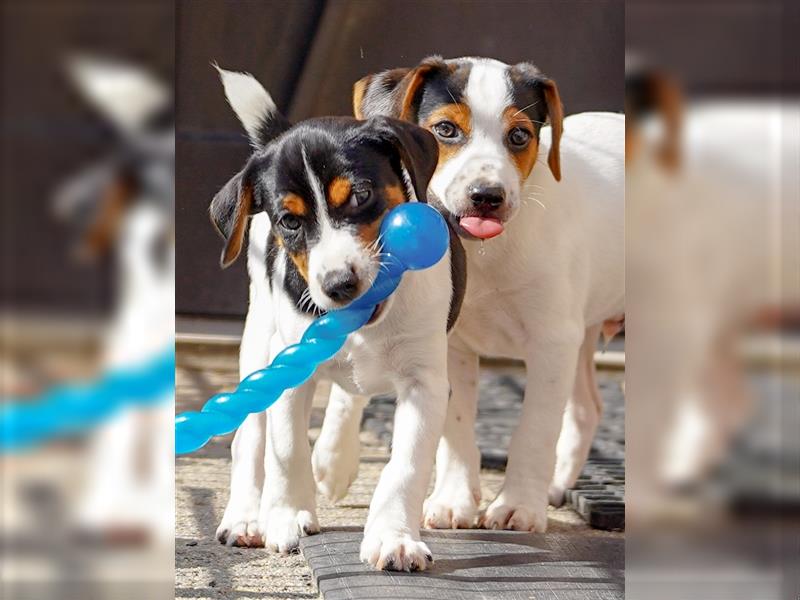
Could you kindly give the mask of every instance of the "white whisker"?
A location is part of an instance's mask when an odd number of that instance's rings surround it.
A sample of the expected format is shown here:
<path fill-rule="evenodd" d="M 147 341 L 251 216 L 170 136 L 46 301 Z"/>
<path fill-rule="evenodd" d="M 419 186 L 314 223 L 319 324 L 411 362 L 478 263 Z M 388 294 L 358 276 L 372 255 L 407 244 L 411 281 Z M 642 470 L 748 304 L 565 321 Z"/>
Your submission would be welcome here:
<path fill-rule="evenodd" d="M 459 103 L 458 103 L 449 89 L 450 88 L 446 88 L 446 91 L 453 101 L 453 103 L 457 106 L 459 111 L 462 116 L 464 116 L 464 112 Z"/>
<path fill-rule="evenodd" d="M 538 104 L 538 100 L 522 108 L 512 115 L 512 118 L 516 116 L 525 110 L 534 106 Z M 535 121 L 533 122 L 537 122 L 539 121 Z"/>

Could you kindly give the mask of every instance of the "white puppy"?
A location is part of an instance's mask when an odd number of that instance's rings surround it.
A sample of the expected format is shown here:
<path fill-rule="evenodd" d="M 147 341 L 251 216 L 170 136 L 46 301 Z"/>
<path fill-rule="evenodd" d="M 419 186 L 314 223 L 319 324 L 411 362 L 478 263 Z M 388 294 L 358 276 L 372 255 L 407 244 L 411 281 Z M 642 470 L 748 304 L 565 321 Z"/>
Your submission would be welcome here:
<path fill-rule="evenodd" d="M 429 187 L 429 200 L 441 209 L 465 241 L 469 278 L 460 319 L 450 338 L 448 368 L 452 391 L 444 434 L 438 449 L 435 490 L 426 503 L 424 523 L 430 527 L 471 527 L 480 501 L 479 458 L 474 431 L 478 394 L 478 356 L 485 355 L 522 359 L 528 370 L 522 418 L 512 438 L 505 484 L 480 521 L 485 528 L 545 531 L 549 487 L 554 502 L 560 502 L 564 489 L 574 482 L 586 458 L 601 408 L 594 377 L 593 350 L 603 323 L 624 313 L 624 115 L 607 113 L 583 113 L 564 119 L 556 84 L 527 62 L 512 66 L 491 59 L 471 58 L 445 60 L 433 56 L 412 69 L 395 69 L 361 79 L 353 90 L 356 116 L 392 115 L 416 122 L 434 133 L 439 143 L 439 162 Z M 338 495 L 356 471 L 358 452 L 349 433 L 360 418 L 363 399 L 351 401 L 339 394 L 328 410 L 314 462 L 323 487 Z M 350 448 L 329 456 L 330 448 Z M 563 418 L 565 427 L 555 455 Z M 545 156 L 548 164 L 534 167 Z"/>

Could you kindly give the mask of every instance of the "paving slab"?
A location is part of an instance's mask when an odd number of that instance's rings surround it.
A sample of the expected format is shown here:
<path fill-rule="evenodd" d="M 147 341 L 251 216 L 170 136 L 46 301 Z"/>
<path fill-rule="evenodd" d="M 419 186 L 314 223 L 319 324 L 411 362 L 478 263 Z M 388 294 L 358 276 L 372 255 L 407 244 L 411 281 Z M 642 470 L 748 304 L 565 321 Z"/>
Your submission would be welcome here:
<path fill-rule="evenodd" d="M 620 537 L 604 537 L 558 532 L 543 535 L 503 531 L 423 531 L 422 536 L 436 558 L 432 569 L 415 573 L 375 571 L 359 561 L 359 546 L 363 534 L 357 527 L 325 530 L 320 534 L 302 539 L 301 548 L 324 600 L 379 599 L 441 599 L 454 600 L 486 598 L 508 600 L 588 600 L 592 599 L 615 600 L 624 598 L 624 539 Z"/>

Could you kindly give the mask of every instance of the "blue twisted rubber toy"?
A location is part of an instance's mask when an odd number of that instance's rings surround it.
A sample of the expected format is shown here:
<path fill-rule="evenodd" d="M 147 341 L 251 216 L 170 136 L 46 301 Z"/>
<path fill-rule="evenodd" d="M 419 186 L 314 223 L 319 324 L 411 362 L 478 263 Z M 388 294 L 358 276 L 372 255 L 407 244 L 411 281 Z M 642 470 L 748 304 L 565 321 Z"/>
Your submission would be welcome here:
<path fill-rule="evenodd" d="M 175 423 L 175 448 L 177 454 L 190 453 L 204 446 L 213 436 L 227 434 L 236 430 L 249 414 L 264 411 L 272 405 L 286 389 L 299 386 L 311 377 L 319 365 L 334 356 L 343 346 L 349 334 L 366 324 L 374 312 L 375 306 L 393 293 L 398 286 L 405 271 L 429 268 L 441 260 L 449 246 L 449 232 L 443 217 L 433 208 L 423 203 L 406 203 L 394 208 L 382 222 L 380 232 L 382 243 L 382 266 L 371 288 L 344 309 L 329 312 L 313 321 L 306 330 L 299 343 L 287 347 L 275 357 L 268 367 L 253 373 L 241 381 L 235 392 L 219 394 L 210 398 L 199 412 L 188 412 L 177 415 Z"/>
<path fill-rule="evenodd" d="M 119 410 L 127 406 L 146 407 L 164 399 L 167 392 L 174 390 L 175 362 L 174 345 L 167 350 L 140 365 L 112 370 L 95 381 L 81 384 L 74 383 L 56 386 L 34 400 L 12 400 L 0 406 L 0 453 L 25 450 L 54 438 L 85 432 L 111 417 Z"/>

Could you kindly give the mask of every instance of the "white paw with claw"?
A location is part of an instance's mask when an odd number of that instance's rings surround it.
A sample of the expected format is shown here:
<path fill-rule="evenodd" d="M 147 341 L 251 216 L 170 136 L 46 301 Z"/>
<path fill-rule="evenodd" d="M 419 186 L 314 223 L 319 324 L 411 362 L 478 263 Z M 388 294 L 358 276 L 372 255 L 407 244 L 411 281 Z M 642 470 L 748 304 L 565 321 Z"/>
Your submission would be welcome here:
<path fill-rule="evenodd" d="M 464 529 L 474 527 L 480 499 L 480 494 L 470 490 L 466 484 L 460 485 L 444 485 L 439 489 L 434 490 L 433 494 L 425 501 L 423 511 L 423 524 L 425 528 L 434 529 Z"/>
<path fill-rule="evenodd" d="M 547 529 L 547 500 L 533 504 L 530 500 L 524 501 L 514 498 L 501 492 L 498 496 L 489 506 L 479 520 L 479 527 L 487 529 L 512 530 L 544 533 Z"/>
<path fill-rule="evenodd" d="M 411 571 L 420 571 L 425 570 L 433 565 L 433 557 L 426 544 L 408 533 L 386 530 L 379 531 L 377 527 L 373 526 L 365 534 L 360 553 L 361 560 L 380 570 Z"/>
<path fill-rule="evenodd" d="M 259 514 L 258 501 L 241 504 L 234 502 L 228 504 L 220 524 L 216 532 L 216 537 L 219 542 L 228 546 L 247 547 L 264 547 L 263 531 L 259 524 Z"/>
<path fill-rule="evenodd" d="M 314 534 L 319 532 L 317 517 L 311 511 L 289 507 L 272 507 L 268 512 L 266 523 L 261 522 L 263 529 L 266 533 L 266 546 L 276 552 L 286 555 L 298 551 L 300 537 Z"/>

